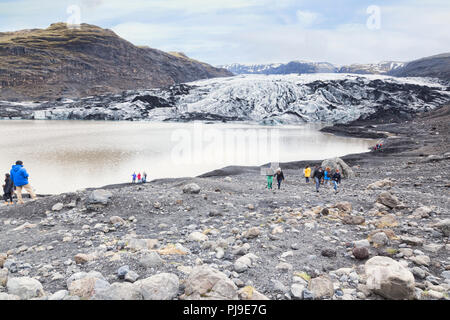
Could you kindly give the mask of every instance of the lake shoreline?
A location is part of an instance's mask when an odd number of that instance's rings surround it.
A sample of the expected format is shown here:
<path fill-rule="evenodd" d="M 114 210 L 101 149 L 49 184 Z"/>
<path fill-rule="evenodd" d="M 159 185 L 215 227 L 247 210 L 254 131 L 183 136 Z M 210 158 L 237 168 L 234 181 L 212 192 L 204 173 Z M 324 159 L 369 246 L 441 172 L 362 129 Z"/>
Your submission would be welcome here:
<path fill-rule="evenodd" d="M 448 236 L 450 185 L 445 178 L 450 174 L 449 129 L 450 105 L 405 122 L 393 124 L 377 124 L 376 130 L 389 133 L 382 151 L 348 155 L 342 158 L 355 172 L 355 177 L 343 180 L 336 194 L 330 186 L 323 185 L 317 194 L 312 183 L 306 184 L 302 172 L 305 161 L 282 163 L 286 178 L 280 190 L 267 190 L 265 177 L 261 176 L 258 167 L 227 167 L 193 178 L 160 179 L 144 184 L 113 185 L 41 198 L 36 201 L 13 207 L 0 206 L 0 254 L 5 252 L 9 277 L 35 277 L 45 290 L 44 300 L 60 290 L 60 299 L 80 299 L 73 287 L 67 285 L 67 279 L 95 270 L 105 283 L 107 295 L 117 299 L 117 287 L 127 292 L 138 286 L 131 280 L 125 281 L 117 276 L 118 269 L 126 265 L 141 279 L 168 273 L 185 284 L 192 272 L 212 268 L 228 281 L 230 290 L 244 300 L 243 290 L 251 287 L 253 293 L 272 300 L 302 299 L 310 294 L 316 299 L 351 300 L 379 300 L 384 298 L 368 286 L 365 265 L 371 258 L 380 257 L 399 264 L 412 278 L 406 299 L 429 300 L 449 300 L 450 281 L 445 277 L 450 269 Z M 314 282 L 323 282 L 335 289 L 324 295 L 314 286 Z M 190 293 L 180 284 L 175 299 L 189 299 Z M 192 182 L 200 187 L 199 193 L 182 192 Z M 93 191 L 106 196 L 103 202 L 92 203 Z M 218 290 L 211 293 L 225 299 Z"/>

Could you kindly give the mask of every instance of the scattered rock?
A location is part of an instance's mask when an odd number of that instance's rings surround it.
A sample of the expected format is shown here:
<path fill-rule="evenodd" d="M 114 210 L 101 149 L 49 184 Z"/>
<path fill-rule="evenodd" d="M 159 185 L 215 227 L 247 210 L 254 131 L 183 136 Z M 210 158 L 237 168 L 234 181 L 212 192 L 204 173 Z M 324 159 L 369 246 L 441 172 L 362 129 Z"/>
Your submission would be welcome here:
<path fill-rule="evenodd" d="M 105 205 L 109 203 L 111 196 L 112 198 L 112 194 L 110 191 L 101 189 L 96 189 L 89 194 L 88 201 L 89 204 L 100 204 Z"/>
<path fill-rule="evenodd" d="M 7 282 L 7 286 L 8 294 L 13 295 L 20 297 L 20 299 L 25 300 L 36 298 L 44 296 L 44 290 L 42 284 L 37 280 L 32 278 L 26 277 L 21 277 L 17 278 L 9 278 Z"/>
<path fill-rule="evenodd" d="M 365 222 L 365 218 L 361 216 L 359 216 L 345 215 L 342 220 L 344 224 L 355 225 L 359 225 L 364 223 Z"/>
<path fill-rule="evenodd" d="M 388 192 L 383 192 L 377 197 L 376 202 L 380 203 L 392 209 L 397 207 L 401 205 L 401 203 L 397 197 Z"/>
<path fill-rule="evenodd" d="M 395 300 L 410 299 L 414 299 L 415 295 L 415 282 L 413 274 L 399 263 L 388 257 L 377 256 L 368 260 L 365 265 L 365 273 L 367 278 L 366 283 L 369 290 L 386 298 Z"/>
<path fill-rule="evenodd" d="M 144 253 L 142 257 L 139 260 L 139 264 L 147 268 L 156 267 L 164 264 L 165 262 L 156 251 L 151 251 L 147 253 Z"/>
<path fill-rule="evenodd" d="M 321 255 L 327 257 L 336 257 L 336 251 L 332 249 L 324 249 L 321 251 Z"/>
<path fill-rule="evenodd" d="M 352 204 L 350 202 L 342 201 L 344 202 L 340 202 L 334 205 L 333 207 L 336 208 L 341 211 L 349 213 L 352 212 Z"/>
<path fill-rule="evenodd" d="M 206 265 L 194 267 L 185 282 L 185 292 L 182 298 L 186 300 L 203 300 L 207 299 L 209 300 L 213 299 L 228 300 L 237 300 L 238 298 L 237 286 L 225 274 Z"/>
<path fill-rule="evenodd" d="M 63 203 L 59 202 L 52 206 L 52 211 L 61 211 L 63 209 L 64 205 Z"/>
<path fill-rule="evenodd" d="M 436 228 L 442 232 L 445 236 L 449 237 L 450 235 L 450 219 L 444 219 L 446 220 L 442 220 L 435 224 L 434 225 L 433 227 Z"/>
<path fill-rule="evenodd" d="M 331 298 L 334 294 L 334 288 L 333 283 L 329 277 L 327 276 L 322 276 L 315 278 L 311 279 L 309 286 L 309 290 L 313 293 L 314 299 Z"/>
<path fill-rule="evenodd" d="M 208 240 L 208 236 L 200 232 L 195 231 L 190 234 L 188 238 L 191 241 L 197 241 L 201 242 L 206 241 Z"/>
<path fill-rule="evenodd" d="M 260 229 L 257 227 L 252 227 L 243 234 L 244 237 L 249 239 L 258 237 L 261 233 Z"/>
<path fill-rule="evenodd" d="M 366 248 L 368 247 L 357 247 L 353 248 L 352 252 L 356 259 L 360 260 L 364 260 L 369 258 L 369 250 Z"/>
<path fill-rule="evenodd" d="M 183 187 L 183 193 L 192 194 L 199 194 L 201 190 L 201 188 L 195 183 L 190 183 L 192 184 L 188 184 Z"/>
<path fill-rule="evenodd" d="M 144 300 L 170 300 L 176 297 L 178 293 L 179 287 L 179 279 L 177 275 L 169 273 L 161 273 L 142 280 L 139 280 L 132 285 L 138 288 L 143 297 Z"/>
<path fill-rule="evenodd" d="M 389 179 L 383 179 L 368 185 L 367 188 L 367 190 L 375 190 L 385 188 L 385 187 L 390 188 L 395 185 L 394 182 Z"/>

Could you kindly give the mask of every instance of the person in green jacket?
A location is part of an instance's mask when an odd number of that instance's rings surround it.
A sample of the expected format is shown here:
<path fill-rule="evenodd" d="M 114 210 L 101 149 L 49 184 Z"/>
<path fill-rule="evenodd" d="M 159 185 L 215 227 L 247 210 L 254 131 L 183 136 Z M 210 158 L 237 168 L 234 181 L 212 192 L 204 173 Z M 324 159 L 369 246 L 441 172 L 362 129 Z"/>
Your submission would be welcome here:
<path fill-rule="evenodd" d="M 273 175 L 267 175 L 267 180 L 268 184 L 267 187 L 268 189 L 272 189 L 273 177 Z"/>

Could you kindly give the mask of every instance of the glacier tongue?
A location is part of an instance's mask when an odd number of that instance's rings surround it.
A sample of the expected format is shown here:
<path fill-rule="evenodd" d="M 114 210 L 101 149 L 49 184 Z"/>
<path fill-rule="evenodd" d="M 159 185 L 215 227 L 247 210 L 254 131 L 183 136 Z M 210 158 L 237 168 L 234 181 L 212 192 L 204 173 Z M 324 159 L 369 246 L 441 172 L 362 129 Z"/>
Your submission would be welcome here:
<path fill-rule="evenodd" d="M 310 75 L 278 75 L 274 76 L 258 75 L 244 75 L 228 78 L 220 78 L 197 81 L 189 84 L 193 86 L 189 94 L 179 97 L 175 105 L 178 114 L 211 114 L 251 121 L 292 123 L 305 122 L 330 122 L 343 123 L 365 117 L 381 110 L 410 113 L 428 110 L 450 101 L 450 96 L 446 87 L 430 79 L 410 78 L 404 79 L 371 75 L 363 76 L 335 74 L 312 74 Z"/>
<path fill-rule="evenodd" d="M 200 120 L 223 121 L 249 121 L 263 123 L 282 123 L 323 122 L 344 123 L 377 115 L 382 116 L 386 113 L 407 115 L 432 109 L 450 102 L 450 88 L 433 79 L 421 78 L 399 78 L 377 75 L 330 74 L 281 75 L 243 75 L 232 77 L 207 79 L 160 89 L 127 91 L 122 94 L 89 97 L 72 101 L 46 102 L 28 109 L 25 104 L 0 103 L 0 117 L 8 116 L 6 109 L 13 110 L 14 117 L 48 119 L 140 120 L 159 121 L 181 121 Z"/>

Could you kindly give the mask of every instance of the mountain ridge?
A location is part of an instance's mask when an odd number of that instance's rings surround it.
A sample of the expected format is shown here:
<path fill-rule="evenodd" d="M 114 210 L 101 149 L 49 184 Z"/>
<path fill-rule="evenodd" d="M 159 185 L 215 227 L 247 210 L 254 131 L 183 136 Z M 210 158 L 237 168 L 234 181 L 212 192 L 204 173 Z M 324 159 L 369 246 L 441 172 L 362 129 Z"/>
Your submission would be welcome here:
<path fill-rule="evenodd" d="M 418 59 L 409 62 L 391 61 L 382 61 L 378 63 L 356 63 L 348 65 L 337 66 L 327 62 L 316 62 L 296 60 L 285 63 L 249 64 L 242 64 L 236 63 L 224 65 L 217 66 L 226 69 L 236 75 L 251 74 L 263 74 L 267 75 L 276 74 L 286 74 L 331 73 L 369 74 L 380 75 L 387 75 L 401 77 L 431 77 L 440 79 L 446 81 L 450 81 L 450 53 L 444 53 Z"/>
<path fill-rule="evenodd" d="M 168 86 L 178 83 L 231 75 L 228 71 L 191 59 L 184 55 L 175 55 L 151 48 L 136 46 L 117 35 L 111 30 L 87 24 L 81 24 L 79 28 L 68 28 L 65 23 L 55 23 L 44 29 L 31 29 L 0 33 L 0 95 L 2 99 L 15 100 L 22 100 L 26 99 L 39 100 L 55 99 L 61 97 L 79 97 L 105 93 L 116 93 L 125 90 Z"/>

